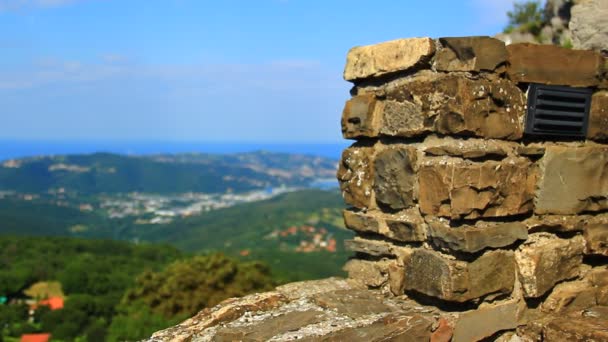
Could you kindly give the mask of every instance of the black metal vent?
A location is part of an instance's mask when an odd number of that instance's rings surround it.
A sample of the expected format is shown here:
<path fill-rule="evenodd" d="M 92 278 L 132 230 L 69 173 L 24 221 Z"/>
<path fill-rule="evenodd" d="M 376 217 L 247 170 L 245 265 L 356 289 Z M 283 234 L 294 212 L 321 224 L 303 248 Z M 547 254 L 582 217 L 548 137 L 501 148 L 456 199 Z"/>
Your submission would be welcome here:
<path fill-rule="evenodd" d="M 530 84 L 528 94 L 528 104 L 525 133 L 529 135 L 540 136 L 555 136 L 567 138 L 585 138 L 587 131 L 589 111 L 592 91 L 586 88 L 575 88 L 563 86 L 556 86 L 536 84 Z"/>

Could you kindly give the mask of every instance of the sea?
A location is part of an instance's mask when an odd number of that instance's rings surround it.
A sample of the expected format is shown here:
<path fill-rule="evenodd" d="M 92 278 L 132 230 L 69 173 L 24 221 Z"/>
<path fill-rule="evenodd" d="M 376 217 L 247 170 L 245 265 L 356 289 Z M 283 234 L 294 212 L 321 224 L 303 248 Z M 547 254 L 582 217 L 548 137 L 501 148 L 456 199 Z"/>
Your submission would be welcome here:
<path fill-rule="evenodd" d="M 28 157 L 48 155 L 83 154 L 102 152 L 130 155 L 168 154 L 187 153 L 227 154 L 260 151 L 300 154 L 325 157 L 338 160 L 343 149 L 349 146 L 352 142 L 347 141 L 337 142 L 320 142 L 300 143 L 288 142 L 284 143 L 274 142 L 187 142 L 165 141 L 48 141 L 14 140 L 0 139 L 0 161 Z"/>

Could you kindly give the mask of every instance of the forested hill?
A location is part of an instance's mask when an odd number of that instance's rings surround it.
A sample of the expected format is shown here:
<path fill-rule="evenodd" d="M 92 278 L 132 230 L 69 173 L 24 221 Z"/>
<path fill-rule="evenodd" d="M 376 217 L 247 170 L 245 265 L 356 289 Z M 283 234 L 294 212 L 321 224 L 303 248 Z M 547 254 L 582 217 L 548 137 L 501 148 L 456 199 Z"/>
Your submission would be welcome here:
<path fill-rule="evenodd" d="M 230 191 L 238 192 L 283 185 L 288 186 L 306 186 L 316 179 L 335 178 L 336 160 L 321 157 L 291 154 L 263 152 L 253 152 L 229 155 L 193 154 L 130 156 L 105 153 L 99 153 L 84 155 L 46 156 L 2 161 L 0 165 L 0 190 L 10 190 L 21 192 L 41 193 L 61 189 L 86 194 L 138 192 L 161 193 L 174 193 L 193 192 L 216 193 Z"/>

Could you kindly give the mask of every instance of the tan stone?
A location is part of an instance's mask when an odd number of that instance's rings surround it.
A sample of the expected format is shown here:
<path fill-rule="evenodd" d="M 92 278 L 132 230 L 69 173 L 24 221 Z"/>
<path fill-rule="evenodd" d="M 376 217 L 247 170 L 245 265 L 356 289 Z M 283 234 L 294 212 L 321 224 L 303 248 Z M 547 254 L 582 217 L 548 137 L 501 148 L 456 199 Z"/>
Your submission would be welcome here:
<path fill-rule="evenodd" d="M 512 291 L 515 280 L 515 266 L 513 253 L 509 251 L 490 251 L 485 253 L 472 262 L 461 261 L 452 259 L 437 252 L 423 249 L 416 249 L 406 263 L 406 273 L 405 282 L 407 290 L 412 290 L 433 297 L 448 301 L 463 302 L 496 293 L 507 294 Z"/>
<path fill-rule="evenodd" d="M 540 297 L 548 291 L 553 288 L 554 285 L 563 280 L 570 279 L 578 276 L 580 272 L 580 268 L 584 246 L 584 240 L 581 236 L 577 236 L 571 239 L 561 239 L 545 233 L 537 233 L 529 236 L 528 241 L 519 247 L 515 254 L 518 268 L 519 279 L 523 287 L 525 297 Z"/>
<path fill-rule="evenodd" d="M 438 322 L 438 326 L 431 336 L 430 342 L 451 342 L 454 330 L 450 322 L 446 318 L 441 317 Z"/>
<path fill-rule="evenodd" d="M 491 336 L 497 332 L 504 330 L 509 330 L 517 328 L 518 324 L 518 316 L 519 306 L 517 302 L 512 300 L 505 302 L 486 306 L 460 314 L 457 320 L 456 320 L 452 342 L 460 342 L 479 341 Z"/>
<path fill-rule="evenodd" d="M 416 148 L 404 145 L 389 145 L 376 153 L 374 164 L 374 183 L 373 188 L 375 192 L 375 199 L 379 206 L 385 207 L 391 210 L 398 210 L 408 208 L 413 206 L 415 202 L 416 196 L 414 187 L 416 182 Z"/>
<path fill-rule="evenodd" d="M 435 70 L 446 71 L 480 71 L 482 70 L 491 71 L 495 69 L 501 64 L 506 62 L 507 56 L 507 52 L 504 43 L 500 40 L 484 36 L 477 37 L 455 37 L 439 38 L 439 41 L 443 47 L 436 54 L 434 64 Z"/>
<path fill-rule="evenodd" d="M 366 233 L 380 233 L 380 223 L 377 217 L 378 213 L 374 215 L 361 211 L 350 209 L 343 210 L 343 215 L 344 221 L 346 228 L 359 232 Z"/>
<path fill-rule="evenodd" d="M 559 85 L 566 85 L 576 87 L 586 87 L 599 85 L 603 60 L 598 53 L 591 51 L 573 50 L 551 45 L 538 45 L 526 43 L 520 44 L 512 44 L 507 46 L 508 56 L 508 66 L 507 73 L 510 79 L 518 83 L 535 83 Z"/>
<path fill-rule="evenodd" d="M 392 294 L 396 296 L 404 295 L 405 285 L 405 270 L 404 266 L 397 262 L 392 262 L 394 263 L 389 264 L 388 270 L 389 276 L 389 288 Z"/>
<path fill-rule="evenodd" d="M 560 146 L 548 146 L 544 156 L 540 162 L 540 169 L 535 201 L 535 214 L 576 214 L 586 211 L 595 211 L 608 209 L 608 147 L 602 146 L 570 147 Z"/>
<path fill-rule="evenodd" d="M 601 91 L 593 94 L 591 101 L 591 105 L 589 115 L 589 119 L 587 135 L 587 139 L 604 140 L 608 139 L 608 91 Z"/>
<path fill-rule="evenodd" d="M 546 215 L 542 216 L 533 216 L 525 220 L 523 223 L 527 226 L 530 233 L 543 232 L 569 232 L 582 231 L 585 222 L 592 217 L 588 215 Z"/>
<path fill-rule="evenodd" d="M 585 254 L 592 254 L 608 256 L 608 222 L 589 222 L 585 225 L 584 232 L 584 236 L 586 243 Z"/>
<path fill-rule="evenodd" d="M 552 321 L 544 328 L 543 333 L 544 341 L 608 341 L 608 319 L 594 318 L 574 318 L 569 317 L 565 318 L 558 318 Z"/>
<path fill-rule="evenodd" d="M 375 152 L 372 146 L 366 145 L 362 143 L 357 143 L 343 151 L 341 161 L 337 172 L 337 176 L 343 197 L 346 203 L 358 208 L 363 209 L 369 208 L 375 205 L 372 193 L 372 186 L 374 177 L 373 170 L 373 155 Z"/>
<path fill-rule="evenodd" d="M 581 311 L 596 305 L 596 294 L 597 290 L 588 280 L 581 280 L 558 284 L 542 304 L 541 308 L 543 312 L 560 313 L 570 311 Z"/>
<path fill-rule="evenodd" d="M 466 159 L 476 159 L 480 158 L 495 159 L 502 159 L 506 157 L 519 145 L 515 143 L 496 140 L 477 139 L 473 138 L 467 139 L 457 139 L 448 136 L 440 138 L 434 135 L 426 138 L 419 148 L 427 155 L 434 156 L 449 156 L 460 157 Z"/>
<path fill-rule="evenodd" d="M 344 241 L 345 249 L 353 252 L 365 254 L 375 257 L 402 258 L 411 253 L 411 248 L 396 245 L 388 241 L 384 240 L 371 239 L 359 237 L 354 237 L 356 238 Z"/>
<path fill-rule="evenodd" d="M 381 117 L 380 134 L 388 136 L 413 137 L 431 132 L 467 136 L 513 140 L 521 138 L 523 134 L 523 119 L 525 115 L 525 100 L 523 92 L 512 83 L 503 79 L 492 81 L 485 79 L 472 79 L 459 75 L 422 72 L 412 77 L 395 81 L 382 86 L 362 86 L 357 88 L 357 93 L 366 94 L 372 93 L 385 99 Z"/>
<path fill-rule="evenodd" d="M 422 214 L 428 215 L 472 219 L 480 217 L 498 217 L 528 213 L 532 208 L 532 196 L 535 178 L 531 162 L 524 158 L 507 158 L 501 161 L 474 162 L 455 158 L 438 157 L 436 158 L 425 158 L 419 165 L 419 201 Z"/>
<path fill-rule="evenodd" d="M 327 292 L 316 295 L 312 298 L 313 302 L 325 309 L 333 310 L 341 314 L 349 317 L 355 319 L 370 315 L 395 311 L 395 308 L 383 302 L 382 298 L 377 294 L 367 290 L 340 290 L 338 291 Z"/>
<path fill-rule="evenodd" d="M 356 96 L 347 101 L 342 114 L 341 127 L 344 138 L 348 139 L 352 139 L 360 137 L 377 136 L 378 132 L 377 124 L 379 114 L 378 109 L 380 106 L 374 95 L 370 94 L 365 95 Z"/>
<path fill-rule="evenodd" d="M 352 259 L 347 262 L 343 268 L 348 274 L 349 278 L 372 288 L 377 288 L 385 284 L 388 279 L 388 266 L 391 261 L 385 259 L 377 261 L 373 261 L 357 259 Z"/>
<path fill-rule="evenodd" d="M 447 220 L 427 218 L 429 230 L 429 234 L 434 244 L 455 251 L 474 253 L 487 248 L 496 248 L 508 246 L 519 240 L 525 240 L 528 235 L 527 227 L 522 223 L 518 222 L 498 223 L 481 223 L 476 226 L 464 225 L 457 227 L 451 227 Z"/>
<path fill-rule="evenodd" d="M 354 47 L 348 52 L 346 64 L 344 72 L 344 79 L 348 81 L 354 81 L 371 77 L 376 77 L 395 72 L 404 71 L 423 64 L 428 61 L 435 51 L 435 44 L 433 40 L 429 38 L 410 38 L 408 39 L 399 39 L 385 42 L 373 45 Z"/>
<path fill-rule="evenodd" d="M 417 207 L 413 207 L 393 214 L 388 214 L 375 210 L 370 210 L 366 212 L 349 209 L 343 211 L 346 227 L 355 231 L 363 233 L 370 233 L 382 235 L 393 240 L 408 242 L 420 242 L 426 240 L 426 224 Z"/>

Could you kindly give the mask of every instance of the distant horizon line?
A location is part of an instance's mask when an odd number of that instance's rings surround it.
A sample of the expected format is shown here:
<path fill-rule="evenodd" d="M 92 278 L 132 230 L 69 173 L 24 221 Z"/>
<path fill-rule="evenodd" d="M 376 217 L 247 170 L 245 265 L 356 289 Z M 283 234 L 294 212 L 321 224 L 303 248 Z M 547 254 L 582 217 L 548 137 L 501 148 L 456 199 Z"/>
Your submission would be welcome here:
<path fill-rule="evenodd" d="M 181 140 L 148 138 L 142 139 L 106 139 L 96 138 L 92 139 L 72 138 L 63 139 L 47 138 L 6 138 L 0 137 L 0 142 L 4 141 L 19 142 L 54 142 L 58 143 L 71 142 L 102 142 L 106 143 L 110 142 L 123 143 L 135 143 L 144 142 L 148 143 L 152 142 L 157 143 L 200 143 L 223 144 L 338 144 L 352 142 L 352 140 L 345 139 L 328 141 L 329 140 L 292 141 L 274 140 Z"/>

